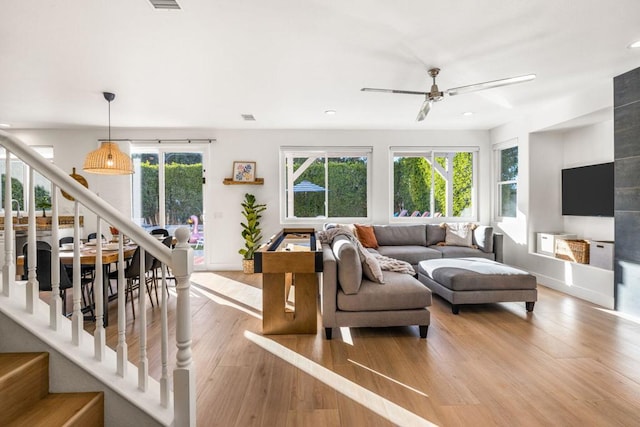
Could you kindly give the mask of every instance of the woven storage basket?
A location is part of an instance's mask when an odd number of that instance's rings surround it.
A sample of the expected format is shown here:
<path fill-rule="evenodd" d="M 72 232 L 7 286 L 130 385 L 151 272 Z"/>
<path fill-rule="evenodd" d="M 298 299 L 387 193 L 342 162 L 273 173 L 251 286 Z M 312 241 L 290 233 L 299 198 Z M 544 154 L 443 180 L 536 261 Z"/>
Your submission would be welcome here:
<path fill-rule="evenodd" d="M 589 265 L 589 257 L 590 251 L 589 242 L 585 240 L 557 239 L 556 242 L 555 253 L 555 257 L 561 259 Z"/>

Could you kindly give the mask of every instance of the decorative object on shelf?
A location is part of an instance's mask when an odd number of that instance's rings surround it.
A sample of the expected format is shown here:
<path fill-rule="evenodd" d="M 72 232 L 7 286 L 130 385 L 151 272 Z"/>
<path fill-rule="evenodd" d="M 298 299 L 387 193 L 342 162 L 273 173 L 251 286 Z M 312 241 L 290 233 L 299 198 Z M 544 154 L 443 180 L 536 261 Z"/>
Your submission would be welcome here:
<path fill-rule="evenodd" d="M 115 98 L 115 94 L 107 92 L 103 92 L 103 96 L 108 102 L 109 107 L 108 120 L 108 141 L 102 141 L 100 148 L 89 153 L 86 158 L 83 168 L 86 172 L 98 174 L 115 175 L 125 175 L 133 173 L 133 164 L 131 158 L 120 150 L 117 143 L 111 141 L 111 131 L 110 108 L 111 101 Z"/>
<path fill-rule="evenodd" d="M 233 161 L 233 173 L 232 180 L 238 182 L 251 182 L 255 181 L 256 173 L 255 175 L 256 166 L 256 162 L 238 161 Z"/>
<path fill-rule="evenodd" d="M 254 195 L 247 192 L 241 205 L 243 209 L 242 212 L 246 222 L 241 222 L 242 230 L 241 234 L 246 246 L 238 251 L 243 257 L 243 272 L 249 274 L 254 273 L 254 255 L 259 246 L 262 237 L 260 223 L 259 221 L 262 216 L 262 212 L 266 209 L 266 204 L 258 204 Z"/>
<path fill-rule="evenodd" d="M 561 259 L 575 262 L 583 264 L 589 264 L 590 246 L 588 240 L 568 239 L 556 239 L 555 257 Z"/>
<path fill-rule="evenodd" d="M 88 183 L 87 181 L 83 176 L 76 173 L 76 167 L 72 168 L 72 174 L 69 175 L 86 188 L 88 188 Z M 72 196 L 65 192 L 65 191 L 61 190 L 61 193 L 64 198 L 68 200 L 73 201 L 75 200 Z"/>

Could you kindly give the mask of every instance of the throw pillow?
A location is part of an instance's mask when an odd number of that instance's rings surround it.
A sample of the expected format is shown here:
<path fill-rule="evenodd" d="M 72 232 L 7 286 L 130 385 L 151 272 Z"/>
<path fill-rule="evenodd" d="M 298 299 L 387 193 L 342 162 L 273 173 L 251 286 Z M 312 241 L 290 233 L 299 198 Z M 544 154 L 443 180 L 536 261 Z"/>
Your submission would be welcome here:
<path fill-rule="evenodd" d="M 367 252 L 369 251 L 364 251 L 362 261 L 362 271 L 366 278 L 372 281 L 377 283 L 384 284 L 383 274 L 379 263 L 372 253 Z"/>
<path fill-rule="evenodd" d="M 346 224 L 336 224 L 336 228 L 342 229 L 348 231 L 353 234 L 355 235 L 355 228 L 354 224 L 348 224 L 344 223 Z"/>
<path fill-rule="evenodd" d="M 375 234 L 373 227 L 364 225 L 355 224 L 356 235 L 358 239 L 362 244 L 366 248 L 374 248 L 374 249 L 379 247 Z"/>
<path fill-rule="evenodd" d="M 431 224 L 427 224 L 426 236 L 427 240 L 426 245 L 427 246 L 435 245 L 445 241 L 446 233 L 446 229 L 439 225 Z"/>
<path fill-rule="evenodd" d="M 362 267 L 359 255 L 355 245 L 349 239 L 344 236 L 338 236 L 334 239 L 332 247 L 337 265 L 337 273 L 339 284 L 345 294 L 356 294 L 359 290 L 362 278 Z"/>
<path fill-rule="evenodd" d="M 449 224 L 445 224 L 446 229 L 445 240 L 445 245 L 450 246 L 455 246 L 476 247 L 473 244 L 473 231 L 476 227 L 476 224 L 466 223 L 457 223 Z"/>

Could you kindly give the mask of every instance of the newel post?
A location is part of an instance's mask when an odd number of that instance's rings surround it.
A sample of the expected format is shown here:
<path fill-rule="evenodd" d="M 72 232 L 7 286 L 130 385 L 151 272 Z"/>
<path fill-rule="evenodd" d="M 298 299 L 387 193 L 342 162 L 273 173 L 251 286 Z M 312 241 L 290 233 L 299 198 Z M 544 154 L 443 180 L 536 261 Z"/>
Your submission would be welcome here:
<path fill-rule="evenodd" d="M 179 427 L 196 425 L 195 368 L 192 359 L 192 352 L 191 348 L 192 338 L 190 299 L 190 277 L 193 270 L 193 251 L 188 242 L 190 234 L 188 228 L 180 228 L 175 231 L 177 243 L 172 253 L 172 270 L 176 279 L 177 302 L 176 313 L 176 343 L 177 347 L 176 364 L 173 375 L 174 395 L 174 426 Z"/>

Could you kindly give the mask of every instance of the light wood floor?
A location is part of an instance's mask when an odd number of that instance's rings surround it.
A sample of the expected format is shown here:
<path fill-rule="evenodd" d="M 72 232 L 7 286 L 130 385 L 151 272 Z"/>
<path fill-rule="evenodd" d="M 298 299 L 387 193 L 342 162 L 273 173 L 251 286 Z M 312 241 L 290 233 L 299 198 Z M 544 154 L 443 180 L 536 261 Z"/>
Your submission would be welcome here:
<path fill-rule="evenodd" d="M 197 382 L 197 417 L 199 426 L 370 426 L 415 425 L 417 421 L 389 421 L 370 408 L 379 409 L 383 398 L 426 420 L 442 426 L 633 426 L 640 425 L 640 324 L 618 317 L 591 304 L 540 286 L 539 299 L 532 314 L 527 314 L 523 303 L 488 304 L 461 308 L 459 316 L 452 315 L 449 304 L 435 296 L 431 309 L 432 317 L 427 340 L 419 338 L 417 327 L 377 328 L 352 328 L 343 334 L 335 329 L 333 341 L 326 341 L 321 330 L 315 335 L 262 336 L 260 314 L 260 275 L 245 275 L 240 272 L 195 273 L 192 277 L 193 348 Z M 334 373 L 374 393 L 378 399 L 363 395 L 359 402 L 345 396 L 348 388 L 335 389 L 282 359 L 293 355 L 302 362 L 312 361 L 320 374 Z M 161 367 L 158 354 L 160 311 L 148 308 L 150 373 L 158 379 Z M 135 363 L 138 356 L 137 332 L 134 321 L 130 318 L 127 329 L 130 360 Z M 107 330 L 108 345 L 116 344 L 116 302 L 110 306 L 111 324 Z M 282 355 L 277 356 L 257 344 L 262 339 L 275 346 Z M 170 320 L 172 324 L 176 298 L 173 294 L 169 301 Z M 175 347 L 171 346 L 170 362 L 175 361 Z M 93 324 L 86 323 L 86 329 L 93 330 Z"/>

